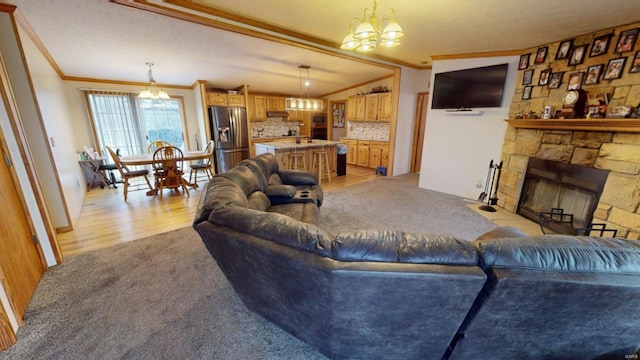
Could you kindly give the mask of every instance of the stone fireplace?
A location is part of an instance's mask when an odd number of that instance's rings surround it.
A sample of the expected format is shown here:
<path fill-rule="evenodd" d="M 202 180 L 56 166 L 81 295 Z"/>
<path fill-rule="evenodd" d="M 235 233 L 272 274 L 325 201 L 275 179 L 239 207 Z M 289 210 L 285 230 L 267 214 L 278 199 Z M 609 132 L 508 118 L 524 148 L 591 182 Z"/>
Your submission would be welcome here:
<path fill-rule="evenodd" d="M 554 180 L 538 176 L 538 182 L 525 188 L 524 181 L 531 158 L 533 163 L 548 160 L 566 169 L 581 168 L 603 170 L 605 182 L 601 189 L 596 189 L 596 195 L 588 195 L 584 188 L 590 189 L 599 185 L 586 185 L 576 180 L 581 186 L 574 187 L 580 190 L 569 196 L 557 189 L 553 200 L 541 198 L 536 200 L 544 205 L 558 203 L 560 197 L 565 196 L 564 203 L 573 202 L 573 211 L 578 212 L 579 222 L 576 227 L 590 221 L 605 224 L 607 228 L 618 230 L 617 236 L 632 239 L 640 239 L 640 130 L 633 129 L 621 129 L 621 131 L 601 131 L 605 126 L 597 126 L 592 129 L 583 126 L 578 130 L 566 129 L 567 120 L 538 121 L 527 121 L 509 120 L 510 125 L 506 132 L 503 147 L 503 158 L 504 164 L 498 192 L 498 205 L 513 213 L 518 212 L 518 204 L 527 198 L 532 186 L 552 188 L 557 185 Z M 556 176 L 560 170 L 547 169 L 548 177 Z M 580 213 L 582 209 L 587 209 L 587 213 Z M 627 120 L 636 124 L 638 120 Z M 564 126 L 554 126 L 554 124 L 564 124 Z M 549 125 L 542 126 L 541 122 Z"/>

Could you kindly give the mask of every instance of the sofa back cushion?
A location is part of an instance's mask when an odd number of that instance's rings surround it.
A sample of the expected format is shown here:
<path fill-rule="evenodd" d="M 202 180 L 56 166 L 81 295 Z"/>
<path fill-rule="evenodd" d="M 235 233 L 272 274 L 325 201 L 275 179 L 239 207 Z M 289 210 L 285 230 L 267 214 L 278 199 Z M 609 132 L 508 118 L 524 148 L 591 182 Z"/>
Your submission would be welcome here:
<path fill-rule="evenodd" d="M 476 240 L 474 244 L 481 258 L 480 264 L 483 269 L 494 267 L 505 268 L 520 268 L 570 272 L 631 273 L 640 275 L 640 243 L 622 239 L 559 235 L 544 235 L 540 236 L 519 237 Z"/>
<path fill-rule="evenodd" d="M 264 173 L 264 169 L 255 161 L 252 159 L 246 159 L 237 164 L 237 166 L 242 166 L 246 167 L 252 171 L 255 177 L 259 187 L 261 191 L 265 191 L 268 184 L 268 175 Z"/>
<path fill-rule="evenodd" d="M 365 230 L 353 232 L 343 232 L 338 234 L 332 244 L 332 255 L 334 259 L 349 261 L 365 261 L 433 264 L 471 266 L 478 266 L 478 257 L 471 243 L 448 236 L 436 235 L 413 234 L 395 230 Z"/>
<path fill-rule="evenodd" d="M 251 171 L 248 167 L 244 166 L 237 166 L 224 173 L 216 176 L 227 178 L 238 184 L 246 196 L 248 196 L 255 191 L 260 189 L 258 181 L 253 171 Z"/>
<path fill-rule="evenodd" d="M 266 153 L 258 155 L 250 159 L 255 162 L 267 179 L 271 176 L 271 174 L 279 172 L 279 167 L 277 159 L 274 154 Z"/>
<path fill-rule="evenodd" d="M 330 257 L 332 236 L 322 229 L 314 225 L 297 220 L 282 214 L 271 212 L 264 212 L 230 205 L 210 211 L 209 221 L 215 224 L 228 227 L 237 231 L 265 239 L 294 248 L 310 251 L 326 257 Z"/>

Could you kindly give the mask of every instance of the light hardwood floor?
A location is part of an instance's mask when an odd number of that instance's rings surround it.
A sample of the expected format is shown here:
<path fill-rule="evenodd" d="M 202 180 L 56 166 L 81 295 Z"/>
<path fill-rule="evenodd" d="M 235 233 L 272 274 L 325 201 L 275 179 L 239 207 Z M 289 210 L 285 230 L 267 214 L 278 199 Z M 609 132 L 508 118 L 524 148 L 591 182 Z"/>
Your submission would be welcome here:
<path fill-rule="evenodd" d="M 144 191 L 129 191 L 127 203 L 123 201 L 122 184 L 118 184 L 118 189 L 94 187 L 88 191 L 79 217 L 73 231 L 58 234 L 58 238 L 64 257 L 85 253 L 97 249 L 104 248 L 185 227 L 191 225 L 201 193 L 201 189 L 190 189 L 190 198 L 183 194 L 165 190 L 162 200 L 159 196 L 147 196 Z M 348 166 L 346 176 L 332 177 L 332 182 L 322 181 L 323 191 L 328 192 L 343 187 L 375 179 L 375 169 Z M 200 181 L 201 186 L 205 181 Z"/>

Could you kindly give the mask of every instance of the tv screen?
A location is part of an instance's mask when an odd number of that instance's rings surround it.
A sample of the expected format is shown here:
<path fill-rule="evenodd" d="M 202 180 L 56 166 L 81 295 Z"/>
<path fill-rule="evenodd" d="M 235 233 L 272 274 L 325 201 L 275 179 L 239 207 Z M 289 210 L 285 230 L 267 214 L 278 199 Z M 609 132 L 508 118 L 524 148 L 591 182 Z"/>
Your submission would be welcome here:
<path fill-rule="evenodd" d="M 433 95 L 431 109 L 448 109 L 500 107 L 502 100 L 508 66 L 508 64 L 501 64 L 490 66 L 482 67 L 439 73 L 435 74 Z"/>

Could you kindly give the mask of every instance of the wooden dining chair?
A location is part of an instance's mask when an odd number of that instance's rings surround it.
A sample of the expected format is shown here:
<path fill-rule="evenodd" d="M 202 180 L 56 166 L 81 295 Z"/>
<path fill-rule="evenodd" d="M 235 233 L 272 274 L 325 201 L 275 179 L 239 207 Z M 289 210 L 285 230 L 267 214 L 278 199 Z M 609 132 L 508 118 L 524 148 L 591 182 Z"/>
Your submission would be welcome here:
<path fill-rule="evenodd" d="M 157 140 L 150 143 L 147 148 L 147 153 L 151 154 L 155 152 L 158 149 L 162 147 L 173 146 L 172 144 L 166 141 L 161 140 Z"/>
<path fill-rule="evenodd" d="M 116 167 L 119 172 L 124 183 L 124 200 L 127 201 L 127 197 L 130 183 L 129 182 L 130 179 L 138 177 L 144 177 L 150 191 L 154 190 L 148 178 L 149 170 L 145 169 L 139 170 L 131 170 L 120 162 L 120 159 L 116 152 L 114 152 L 111 148 L 107 146 L 106 148 L 113 160 Z"/>
<path fill-rule="evenodd" d="M 190 196 L 188 189 L 186 186 L 186 181 L 182 177 L 184 173 L 183 170 L 184 156 L 182 151 L 178 148 L 174 146 L 166 146 L 158 149 L 153 153 L 153 164 L 156 188 L 159 193 L 161 198 L 163 197 L 163 189 L 168 188 L 173 189 L 177 192 L 179 188 L 182 188 L 188 197 Z"/>
<path fill-rule="evenodd" d="M 198 163 L 190 165 L 191 171 L 190 170 L 189 182 L 197 185 L 198 171 L 203 171 L 206 175 L 209 181 L 214 174 L 215 176 L 213 167 L 214 163 L 213 159 L 214 153 L 215 148 L 213 140 L 210 140 L 207 145 L 204 151 L 211 155 Z"/>

